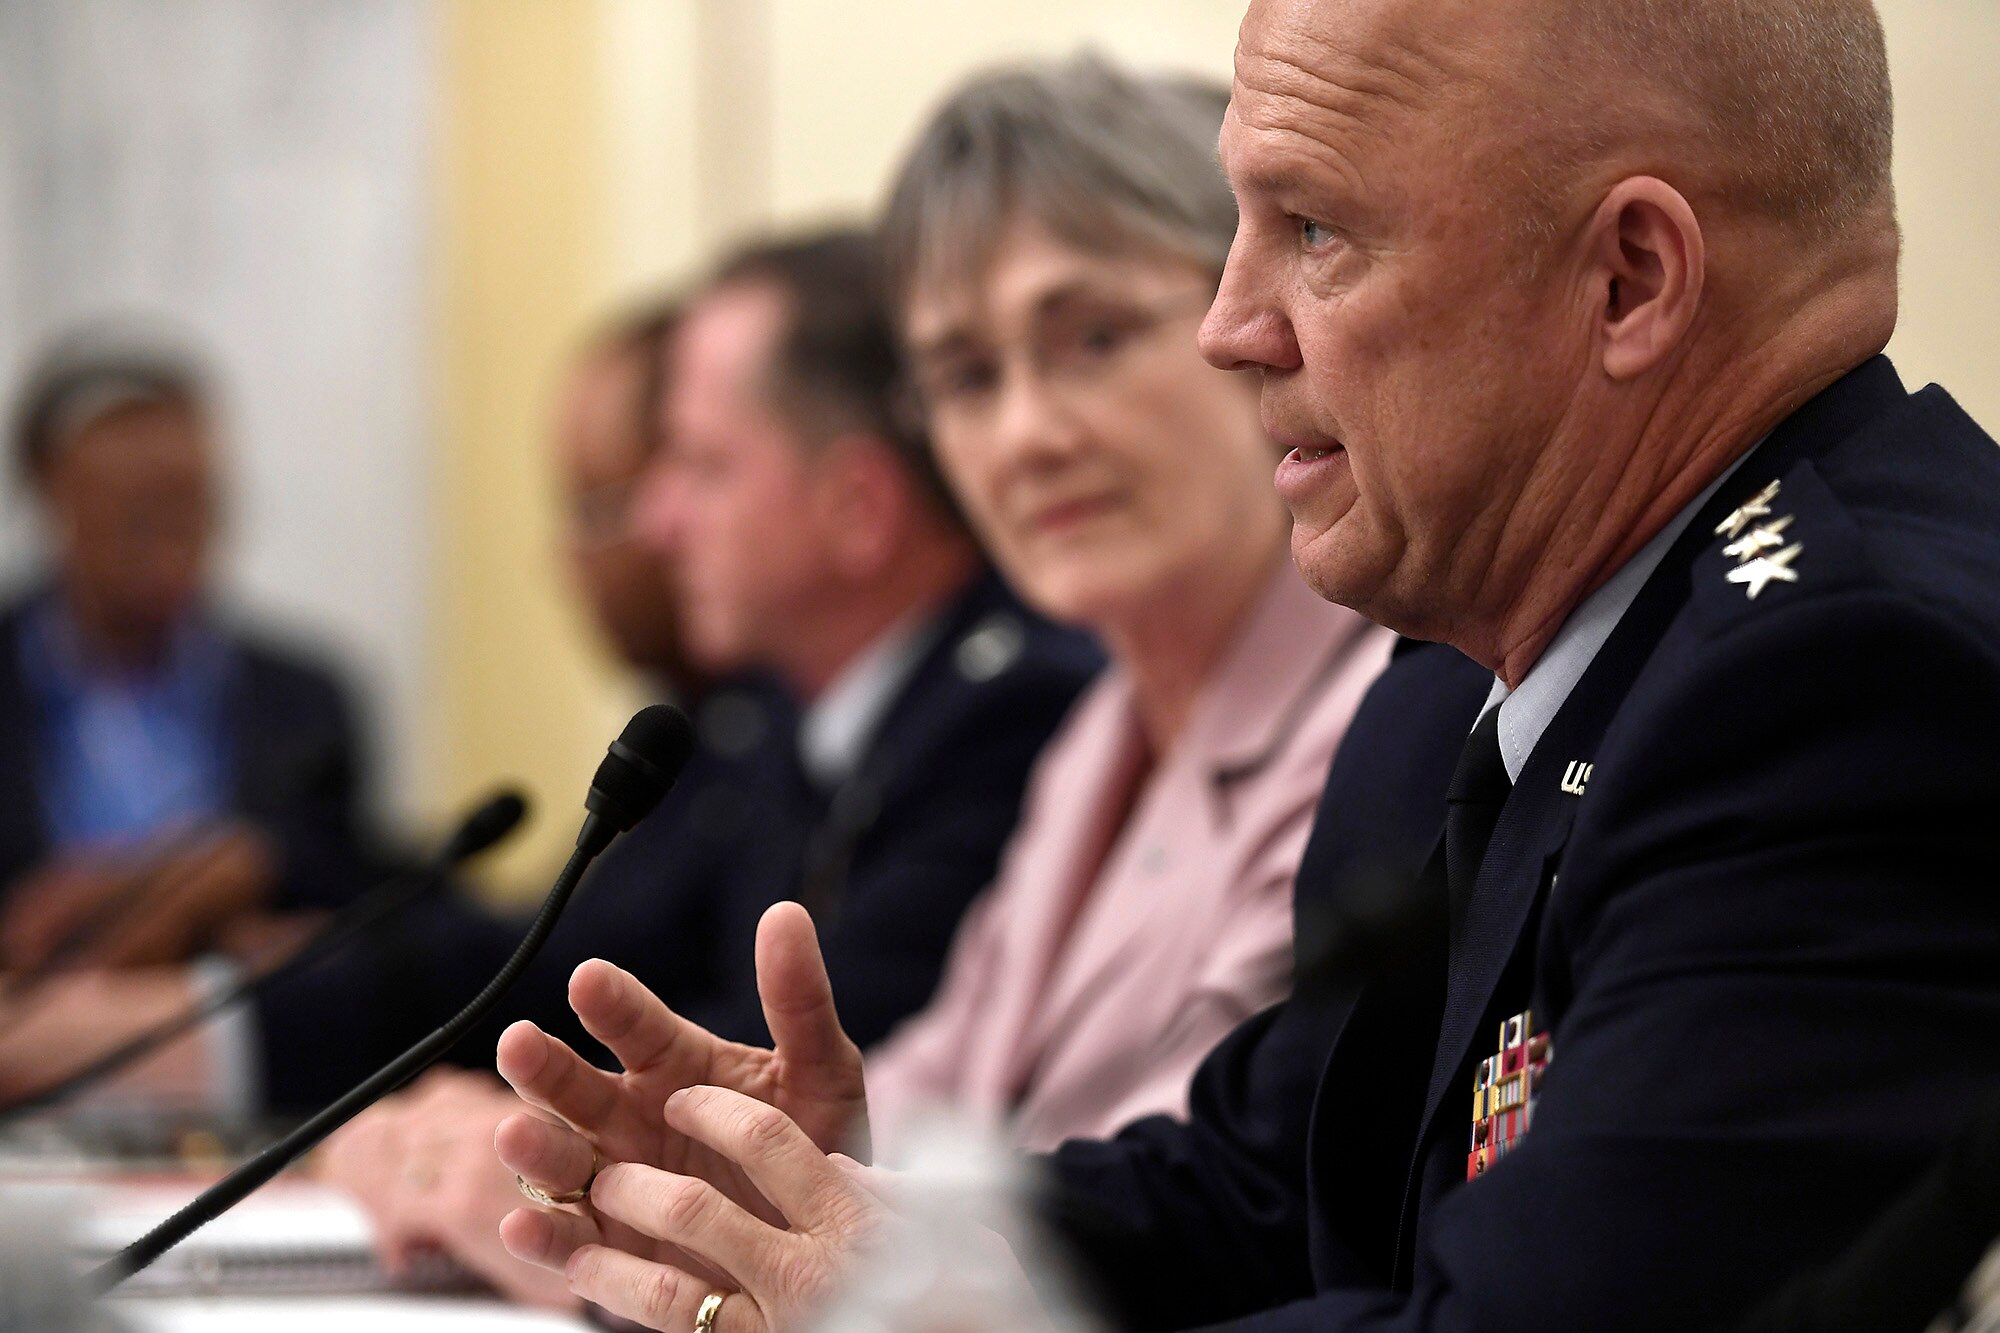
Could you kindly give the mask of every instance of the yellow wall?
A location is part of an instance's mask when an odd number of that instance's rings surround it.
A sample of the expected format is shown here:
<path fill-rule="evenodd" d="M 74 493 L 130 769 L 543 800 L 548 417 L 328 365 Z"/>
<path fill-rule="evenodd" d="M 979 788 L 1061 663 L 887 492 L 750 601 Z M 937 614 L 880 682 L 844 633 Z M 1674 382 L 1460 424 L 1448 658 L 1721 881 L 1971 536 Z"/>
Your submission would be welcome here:
<path fill-rule="evenodd" d="M 630 685 L 611 667 L 563 588 L 556 556 L 560 517 L 545 440 L 565 359 L 606 307 L 690 258 L 675 226 L 690 116 L 648 61 L 687 59 L 687 36 L 671 10 L 653 4 L 540 0 L 451 0 L 442 7 L 439 385 L 440 588 L 431 780 L 440 815 L 499 780 L 520 780 L 535 802 L 536 821 L 498 862 L 494 877 L 533 885 L 574 836 L 587 775 L 631 705 Z M 643 214 L 657 224 L 635 229 L 628 220 Z"/>
<path fill-rule="evenodd" d="M 1992 76 L 2000 51 L 2000 7 L 1987 0 L 1888 0 L 1880 5 L 1888 29 L 1898 105 L 1897 180 L 1905 237 L 1902 324 L 1890 351 L 1911 388 L 1933 380 L 1945 384 L 1989 431 L 2000 431 L 2000 338 L 1996 338 L 1993 312 L 2000 307 L 2000 249 L 1994 246 L 1994 229 L 2000 218 L 2000 155 L 1992 145 L 1993 126 L 2000 125 L 2000 82 Z"/>
<path fill-rule="evenodd" d="M 1003 59 L 1093 46 L 1135 64 L 1228 74 L 1239 0 L 640 0 L 444 0 L 440 365 L 444 451 L 438 466 L 442 525 L 433 782 L 441 811 L 502 775 L 523 778 L 539 802 L 537 836 L 514 850 L 505 877 L 524 882 L 545 871 L 572 836 L 583 781 L 632 699 L 566 601 L 553 558 L 556 512 L 540 439 L 562 360 L 579 330 L 609 303 L 684 273 L 732 237 L 766 222 L 816 219 L 871 207 L 925 109 L 970 70 Z M 1900 104 L 1898 179 L 1909 240 L 1903 329 L 1893 349 L 1910 381 L 1943 380 L 1990 426 L 2000 425 L 2000 392 L 1988 312 L 2000 307 L 2000 254 L 1988 235 L 2000 209 L 2000 159 L 1984 141 L 1999 118 L 2000 11 L 1987 0 L 1886 0 Z"/>

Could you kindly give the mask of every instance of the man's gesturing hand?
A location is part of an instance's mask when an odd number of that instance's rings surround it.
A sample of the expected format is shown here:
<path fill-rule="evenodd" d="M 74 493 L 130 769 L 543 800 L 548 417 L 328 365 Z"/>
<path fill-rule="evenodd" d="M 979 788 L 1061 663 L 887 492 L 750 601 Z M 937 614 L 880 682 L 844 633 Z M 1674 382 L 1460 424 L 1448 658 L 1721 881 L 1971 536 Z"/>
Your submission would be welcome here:
<path fill-rule="evenodd" d="M 571 1291 L 609 1311 L 660 1330 L 694 1328 L 701 1305 L 712 1293 L 724 1299 L 713 1323 L 717 1333 L 778 1333 L 825 1304 L 893 1220 L 878 1198 L 824 1153 L 793 1121 L 771 1106 L 727 1089 L 703 1086 L 676 1092 L 666 1101 L 662 1123 L 718 1160 L 727 1160 L 775 1211 L 775 1217 L 757 1216 L 704 1179 L 629 1163 L 605 1166 L 591 1189 L 590 1203 L 598 1218 L 653 1242 L 650 1254 L 599 1243 L 596 1221 L 578 1215 L 518 1210 L 503 1223 L 502 1236 L 517 1258 L 565 1271 Z"/>
<path fill-rule="evenodd" d="M 507 1167 L 553 1195 L 574 1193 L 588 1182 L 594 1161 L 633 1163 L 703 1180 L 758 1217 L 773 1221 L 782 1215 L 740 1164 L 671 1124 L 663 1112 L 672 1093 L 703 1085 L 729 1090 L 779 1109 L 821 1150 L 854 1149 L 865 1137 L 865 1103 L 859 1051 L 841 1030 L 813 928 L 804 908 L 786 902 L 767 911 L 757 934 L 759 992 L 776 1049 L 768 1050 L 726 1042 L 674 1014 L 630 975 L 600 960 L 583 964 L 571 980 L 570 1001 L 584 1027 L 618 1058 L 624 1073 L 601 1071 L 529 1023 L 517 1023 L 501 1037 L 498 1069 L 524 1100 L 567 1123 L 561 1126 L 522 1112 L 500 1123 L 494 1147 Z M 570 1245 L 601 1241 L 640 1256 L 677 1264 L 696 1263 L 663 1241 L 584 1214 L 519 1212 L 509 1217 L 510 1242 L 558 1226 Z"/>

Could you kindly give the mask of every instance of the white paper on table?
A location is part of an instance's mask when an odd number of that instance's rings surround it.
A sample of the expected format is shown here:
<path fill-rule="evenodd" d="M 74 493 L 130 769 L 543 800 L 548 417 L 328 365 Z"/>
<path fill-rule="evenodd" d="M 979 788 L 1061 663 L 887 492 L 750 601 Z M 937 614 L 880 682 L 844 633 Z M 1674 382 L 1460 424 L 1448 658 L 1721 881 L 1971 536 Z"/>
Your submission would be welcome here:
<path fill-rule="evenodd" d="M 427 1290 L 465 1287 L 463 1272 L 440 1256 L 436 1263 L 422 1265 L 409 1279 L 391 1279 L 374 1260 L 372 1224 L 364 1210 L 345 1193 L 313 1182 L 288 1178 L 269 1185 L 193 1234 L 126 1284 L 133 1292 L 369 1292 L 404 1286 Z M 200 1192 L 191 1182 L 110 1182 L 82 1190 L 83 1212 L 76 1234 L 76 1250 L 91 1263 L 108 1258 L 170 1216 Z"/>
<path fill-rule="evenodd" d="M 580 1333 L 589 1327 L 578 1317 L 518 1309 L 491 1302 L 431 1297 L 287 1298 L 169 1298 L 120 1300 L 110 1303 L 117 1316 L 135 1333 L 263 1333 L 278 1327 L 289 1333 L 351 1333 L 359 1327 L 374 1333 L 401 1333 L 402 1329 L 427 1333 Z"/>
<path fill-rule="evenodd" d="M 364 1210 L 347 1194 L 324 1185 L 301 1181 L 282 1181 L 260 1190 L 195 1233 L 184 1245 L 212 1247 L 318 1251 L 366 1255 L 371 1252 L 374 1230 Z M 88 1188 L 83 1194 L 86 1210 L 77 1241 L 82 1248 L 113 1252 L 134 1241 L 190 1201 L 200 1190 L 190 1182 L 135 1184 L 112 1182 Z"/>

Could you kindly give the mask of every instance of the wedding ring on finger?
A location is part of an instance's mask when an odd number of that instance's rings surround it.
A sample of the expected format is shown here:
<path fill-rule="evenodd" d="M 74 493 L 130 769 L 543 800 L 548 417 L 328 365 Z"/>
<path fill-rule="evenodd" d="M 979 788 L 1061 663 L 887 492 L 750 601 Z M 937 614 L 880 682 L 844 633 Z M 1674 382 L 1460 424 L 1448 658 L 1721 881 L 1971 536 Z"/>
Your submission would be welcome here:
<path fill-rule="evenodd" d="M 715 1322 L 728 1293 L 712 1292 L 703 1301 L 698 1309 L 694 1327 L 694 1333 L 713 1333 Z"/>
<path fill-rule="evenodd" d="M 592 1166 L 586 1179 L 579 1188 L 561 1193 L 550 1193 L 517 1173 L 515 1178 L 518 1191 L 533 1203 L 544 1206 L 575 1205 L 586 1200 L 603 1164 L 600 1156 L 594 1150 Z"/>

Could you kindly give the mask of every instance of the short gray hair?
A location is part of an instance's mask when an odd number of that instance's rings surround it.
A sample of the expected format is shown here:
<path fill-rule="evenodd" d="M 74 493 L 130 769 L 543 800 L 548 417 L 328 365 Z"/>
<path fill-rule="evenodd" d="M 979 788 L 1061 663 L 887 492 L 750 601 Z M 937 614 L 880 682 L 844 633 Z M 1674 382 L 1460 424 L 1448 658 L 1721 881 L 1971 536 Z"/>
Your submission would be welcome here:
<path fill-rule="evenodd" d="M 924 126 L 895 179 L 880 227 L 885 276 L 898 313 L 917 283 L 971 281 L 985 269 L 1005 230 L 1023 216 L 1038 221 L 1060 239 L 1096 253 L 1137 247 L 1185 259 L 1220 276 L 1238 221 L 1235 201 L 1217 160 L 1216 145 L 1229 94 L 1226 84 L 1193 76 L 1134 76 L 1087 52 L 1063 61 L 1022 64 L 979 75 L 951 95 Z"/>

